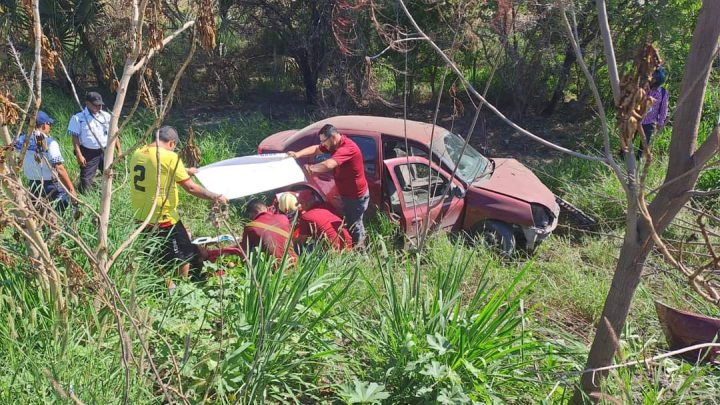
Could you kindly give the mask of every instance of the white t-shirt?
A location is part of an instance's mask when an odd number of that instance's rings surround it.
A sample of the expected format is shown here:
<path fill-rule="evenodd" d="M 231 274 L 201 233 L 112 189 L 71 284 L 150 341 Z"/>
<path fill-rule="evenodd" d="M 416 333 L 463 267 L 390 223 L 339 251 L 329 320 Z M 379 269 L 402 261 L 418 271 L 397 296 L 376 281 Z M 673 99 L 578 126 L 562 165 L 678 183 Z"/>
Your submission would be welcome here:
<path fill-rule="evenodd" d="M 80 112 L 74 115 L 70 120 L 68 128 L 68 132 L 73 136 L 79 137 L 79 141 L 82 146 L 89 149 L 104 149 L 107 144 L 111 115 L 107 112 L 100 110 L 97 114 L 93 115 L 86 107 Z"/>
<path fill-rule="evenodd" d="M 47 163 L 53 165 L 64 162 L 60 149 L 59 143 L 48 136 L 38 131 L 34 131 L 29 142 L 27 152 L 24 158 L 23 165 L 24 175 L 30 180 L 52 180 L 52 169 Z M 25 140 L 25 134 L 21 134 L 16 143 L 15 147 L 18 152 L 21 150 Z M 37 138 L 41 134 L 45 139 L 45 146 L 38 146 Z M 44 154 L 44 156 L 35 156 L 38 152 Z"/>

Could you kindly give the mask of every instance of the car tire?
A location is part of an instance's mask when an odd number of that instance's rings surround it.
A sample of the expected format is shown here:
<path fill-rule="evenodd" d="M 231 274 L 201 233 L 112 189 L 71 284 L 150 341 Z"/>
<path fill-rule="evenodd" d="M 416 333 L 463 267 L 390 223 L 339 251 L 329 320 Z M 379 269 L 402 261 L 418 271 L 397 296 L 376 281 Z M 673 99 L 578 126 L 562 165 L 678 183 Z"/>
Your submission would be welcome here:
<path fill-rule="evenodd" d="M 500 221 L 488 220 L 479 225 L 477 234 L 481 241 L 491 248 L 496 250 L 506 257 L 511 255 L 514 253 L 516 246 L 515 236 L 512 228 L 510 225 Z"/>

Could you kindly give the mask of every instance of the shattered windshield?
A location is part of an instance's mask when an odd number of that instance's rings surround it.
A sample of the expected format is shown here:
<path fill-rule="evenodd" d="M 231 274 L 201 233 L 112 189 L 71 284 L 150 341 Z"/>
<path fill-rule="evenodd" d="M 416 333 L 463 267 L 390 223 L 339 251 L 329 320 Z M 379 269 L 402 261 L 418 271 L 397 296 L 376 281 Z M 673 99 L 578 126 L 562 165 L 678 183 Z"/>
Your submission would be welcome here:
<path fill-rule="evenodd" d="M 465 142 L 463 138 L 451 132 L 447 132 L 442 138 L 442 143 L 435 140 L 432 145 L 433 153 L 438 154 L 443 162 L 447 165 L 450 171 L 454 170 L 456 164 L 459 163 L 456 173 L 456 176 L 465 182 L 470 183 L 485 172 L 488 168 L 490 161 L 471 146 L 467 145 L 461 156 L 460 155 Z"/>

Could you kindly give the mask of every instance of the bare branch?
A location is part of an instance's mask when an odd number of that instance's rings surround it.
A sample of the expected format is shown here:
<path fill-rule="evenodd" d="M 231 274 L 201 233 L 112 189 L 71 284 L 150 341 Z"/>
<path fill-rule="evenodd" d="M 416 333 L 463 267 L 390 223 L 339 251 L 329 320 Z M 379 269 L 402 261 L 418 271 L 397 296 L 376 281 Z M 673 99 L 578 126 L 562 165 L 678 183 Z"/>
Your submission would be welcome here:
<path fill-rule="evenodd" d="M 162 48 L 158 47 L 154 47 L 142 58 L 133 65 L 131 70 L 132 74 L 136 72 Z M 195 24 L 195 20 L 190 20 L 192 21 L 188 21 L 181 27 L 171 34 L 163 39 L 162 44 L 163 47 L 169 43 L 179 35 L 186 30 Z"/>
<path fill-rule="evenodd" d="M 603 367 L 586 369 L 582 371 L 583 374 L 590 373 L 594 373 L 628 367 L 636 365 L 643 364 L 647 367 L 652 363 L 662 359 L 692 351 L 709 348 L 720 348 L 720 343 L 704 343 L 690 346 L 681 349 L 668 352 L 647 359 L 639 360 Z"/>
<path fill-rule="evenodd" d="M 603 137 L 603 141 L 606 163 L 610 166 L 621 183 L 626 192 L 630 192 L 627 182 L 623 181 L 624 175 L 619 165 L 615 162 L 610 145 L 610 140 L 609 125 L 603 103 L 594 79 L 587 66 L 584 60 L 575 31 L 571 26 L 563 7 L 561 13 L 567 35 L 575 52 L 577 62 L 581 68 L 591 89 L 600 120 Z"/>
<path fill-rule="evenodd" d="M 620 100 L 620 87 L 619 76 L 610 29 L 606 7 L 605 0 L 596 0 L 596 6 L 598 14 L 598 20 L 603 41 L 603 47 L 607 61 L 609 77 L 615 103 L 617 105 Z"/>
<path fill-rule="evenodd" d="M 418 41 L 422 41 L 427 39 L 428 38 L 420 37 L 409 37 L 411 38 L 406 38 L 395 40 L 378 54 L 369 57 L 370 60 L 374 60 L 380 57 L 388 51 L 392 49 L 396 49 L 395 44 L 404 43 L 402 42 Z"/>
<path fill-rule="evenodd" d="M 704 196 L 710 196 L 720 194 L 720 189 L 715 189 L 711 190 L 692 190 L 689 192 L 693 197 Z"/>
<path fill-rule="evenodd" d="M 74 98 L 80 109 L 84 108 L 83 107 L 79 99 L 76 89 L 72 80 L 69 74 L 61 57 L 58 57 L 58 60 L 67 80 L 71 87 L 71 88 Z"/>

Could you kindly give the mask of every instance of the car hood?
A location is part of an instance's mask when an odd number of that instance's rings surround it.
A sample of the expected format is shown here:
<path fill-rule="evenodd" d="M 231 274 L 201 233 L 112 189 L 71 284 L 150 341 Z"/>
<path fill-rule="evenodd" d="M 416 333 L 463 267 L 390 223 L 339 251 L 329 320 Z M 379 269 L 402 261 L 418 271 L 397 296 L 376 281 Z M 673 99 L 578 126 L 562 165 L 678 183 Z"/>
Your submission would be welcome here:
<path fill-rule="evenodd" d="M 494 158 L 495 170 L 490 178 L 477 179 L 471 186 L 491 191 L 511 197 L 530 203 L 537 203 L 551 209 L 557 204 L 553 193 L 537 178 L 533 172 L 521 163 L 514 159 L 508 159 Z"/>

